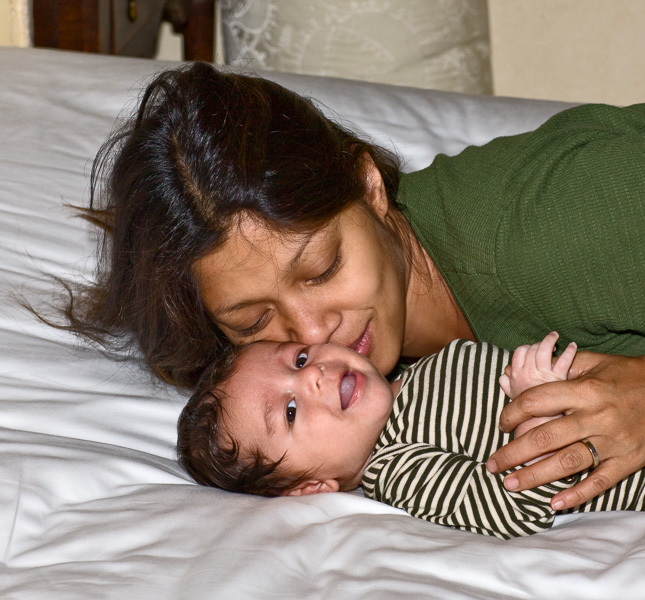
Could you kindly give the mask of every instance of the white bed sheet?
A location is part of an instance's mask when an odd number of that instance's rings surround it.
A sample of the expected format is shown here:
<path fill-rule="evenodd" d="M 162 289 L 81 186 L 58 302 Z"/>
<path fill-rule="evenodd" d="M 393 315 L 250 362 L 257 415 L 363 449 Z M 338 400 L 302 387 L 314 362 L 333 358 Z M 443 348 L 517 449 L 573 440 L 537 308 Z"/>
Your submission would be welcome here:
<path fill-rule="evenodd" d="M 0 546 L 0 597 L 20 600 L 81 599 L 358 598 L 522 599 L 526 598 L 645 599 L 645 514 L 611 513 L 559 518 L 551 532 L 507 542 L 432 525 L 352 493 L 303 498 L 264 499 L 230 494 L 193 485 L 175 462 L 175 422 L 186 396 L 151 379 L 134 356 L 105 354 L 38 322 L 11 297 L 16 292 L 35 302 L 41 294 L 50 299 L 52 286 L 42 272 L 67 277 L 92 274 L 94 231 L 63 204 L 87 202 L 89 162 L 123 106 L 135 98 L 141 80 L 165 65 L 150 61 L 30 49 L 0 48 Z M 532 128 L 565 105 L 531 101 L 469 96 L 273 73 L 275 80 L 321 100 L 329 109 L 382 143 L 395 146 L 407 159 L 407 169 L 424 167 L 437 152 L 457 153 L 465 145 Z"/>

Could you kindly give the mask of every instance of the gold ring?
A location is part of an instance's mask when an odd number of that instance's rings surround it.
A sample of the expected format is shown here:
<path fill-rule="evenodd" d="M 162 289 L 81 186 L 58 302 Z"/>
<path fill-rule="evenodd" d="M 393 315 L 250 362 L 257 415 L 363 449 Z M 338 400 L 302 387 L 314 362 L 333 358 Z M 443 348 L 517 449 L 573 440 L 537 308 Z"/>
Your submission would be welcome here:
<path fill-rule="evenodd" d="M 580 442 L 584 444 L 589 451 L 591 455 L 593 460 L 593 464 L 590 468 L 596 468 L 600 462 L 598 453 L 596 449 L 592 443 L 586 438 L 580 440 Z"/>

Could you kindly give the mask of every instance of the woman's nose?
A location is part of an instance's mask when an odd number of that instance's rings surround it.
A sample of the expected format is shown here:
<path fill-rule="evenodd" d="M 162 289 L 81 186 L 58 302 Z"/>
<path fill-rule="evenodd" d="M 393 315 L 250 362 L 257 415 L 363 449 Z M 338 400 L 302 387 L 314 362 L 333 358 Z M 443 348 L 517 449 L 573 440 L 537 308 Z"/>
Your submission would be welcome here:
<path fill-rule="evenodd" d="M 305 308 L 290 316 L 287 321 L 288 334 L 290 341 L 298 342 L 306 345 L 328 343 L 341 322 L 341 314 L 330 311 L 309 311 Z"/>

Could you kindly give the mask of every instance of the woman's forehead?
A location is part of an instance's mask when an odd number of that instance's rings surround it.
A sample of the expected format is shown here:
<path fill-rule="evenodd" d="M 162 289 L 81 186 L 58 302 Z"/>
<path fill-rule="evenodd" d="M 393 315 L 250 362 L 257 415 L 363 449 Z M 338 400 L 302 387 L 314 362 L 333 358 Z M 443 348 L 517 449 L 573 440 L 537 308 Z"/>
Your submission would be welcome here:
<path fill-rule="evenodd" d="M 228 240 L 235 239 L 251 246 L 260 248 L 271 247 L 282 247 L 295 253 L 308 244 L 313 239 L 323 239 L 326 235 L 337 232 L 342 213 L 326 221 L 315 226 L 307 226 L 303 225 L 300 229 L 282 228 L 278 225 L 252 213 L 243 211 L 229 229 Z"/>
<path fill-rule="evenodd" d="M 338 220 L 334 219 L 329 223 L 314 231 L 303 233 L 279 232 L 258 217 L 241 217 L 231 228 L 225 242 L 217 249 L 196 261 L 194 265 L 194 272 L 200 280 L 204 276 L 216 277 L 218 273 L 237 272 L 254 272 L 266 265 L 271 265 L 276 271 L 287 271 L 295 268 L 306 253 L 326 250 L 328 244 L 337 238 Z"/>
<path fill-rule="evenodd" d="M 229 240 L 238 246 L 245 247 L 260 254 L 264 254 L 266 258 L 270 259 L 282 255 L 301 255 L 304 249 L 310 242 L 314 236 L 322 234 L 327 228 L 322 228 L 317 231 L 302 233 L 284 232 L 270 225 L 265 221 L 256 217 L 249 216 L 241 219 L 229 235 Z"/>

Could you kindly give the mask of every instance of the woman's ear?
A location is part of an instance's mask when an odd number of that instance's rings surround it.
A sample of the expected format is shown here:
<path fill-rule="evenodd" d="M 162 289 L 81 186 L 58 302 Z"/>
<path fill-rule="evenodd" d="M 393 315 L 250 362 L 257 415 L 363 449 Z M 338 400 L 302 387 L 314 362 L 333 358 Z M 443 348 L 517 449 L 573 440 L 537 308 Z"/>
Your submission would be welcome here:
<path fill-rule="evenodd" d="M 363 171 L 365 179 L 367 195 L 367 200 L 374 211 L 381 220 L 384 220 L 389 210 L 389 204 L 387 195 L 382 177 L 372 158 L 368 153 L 364 153 L 362 159 L 364 162 Z"/>
<path fill-rule="evenodd" d="M 327 480 L 306 480 L 298 484 L 294 487 L 284 492 L 282 495 L 289 496 L 299 496 L 316 494 L 320 493 L 337 492 L 339 491 L 339 485 L 337 481 L 333 479 Z"/>

